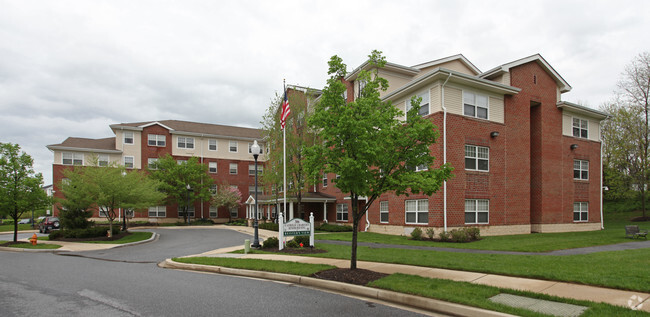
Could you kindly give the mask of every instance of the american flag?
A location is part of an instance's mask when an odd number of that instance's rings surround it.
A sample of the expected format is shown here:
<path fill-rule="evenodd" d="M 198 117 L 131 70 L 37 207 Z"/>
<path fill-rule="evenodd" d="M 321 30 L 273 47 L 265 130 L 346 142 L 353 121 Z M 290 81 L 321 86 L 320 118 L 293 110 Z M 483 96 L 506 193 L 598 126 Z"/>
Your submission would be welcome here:
<path fill-rule="evenodd" d="M 284 99 L 282 105 L 281 123 L 282 130 L 283 129 L 285 128 L 286 120 L 288 116 L 290 113 L 290 108 L 288 100 L 287 93 L 286 89 L 285 88 L 284 95 Z"/>

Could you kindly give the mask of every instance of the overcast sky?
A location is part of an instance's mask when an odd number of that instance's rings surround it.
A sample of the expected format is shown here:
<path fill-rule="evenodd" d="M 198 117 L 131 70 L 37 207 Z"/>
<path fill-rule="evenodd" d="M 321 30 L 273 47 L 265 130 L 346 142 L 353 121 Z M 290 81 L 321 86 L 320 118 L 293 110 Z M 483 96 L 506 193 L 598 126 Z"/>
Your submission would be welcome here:
<path fill-rule="evenodd" d="M 289 83 L 321 89 L 327 77 L 327 60 L 333 55 L 340 55 L 351 70 L 364 61 L 372 49 L 381 50 L 390 62 L 410 66 L 461 53 L 483 71 L 539 52 L 573 88 L 563 99 L 596 108 L 611 98 L 622 69 L 637 54 L 650 50 L 650 1 L 342 1 L 89 1 L 58 1 L 0 0 L 0 142 L 17 143 L 35 159 L 35 170 L 44 174 L 46 185 L 51 183 L 53 154 L 44 146 L 59 143 L 70 136 L 98 138 L 115 136 L 108 126 L 113 123 L 174 119 L 259 128 L 259 122 L 272 97 L 282 90 L 282 79 Z"/>

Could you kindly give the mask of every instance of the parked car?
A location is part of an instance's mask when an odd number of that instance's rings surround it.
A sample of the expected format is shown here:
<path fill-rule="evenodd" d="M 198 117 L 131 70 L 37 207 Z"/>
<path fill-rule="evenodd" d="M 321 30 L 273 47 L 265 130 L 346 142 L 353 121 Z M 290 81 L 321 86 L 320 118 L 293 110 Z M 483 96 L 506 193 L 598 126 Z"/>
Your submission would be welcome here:
<path fill-rule="evenodd" d="M 39 232 L 42 233 L 46 233 L 52 230 L 61 228 L 60 227 L 60 223 L 59 218 L 55 217 L 46 217 L 40 221 L 38 227 L 39 225 Z"/>
<path fill-rule="evenodd" d="M 30 224 L 31 222 L 31 218 L 25 218 L 27 219 L 22 219 L 17 223 L 20 224 Z"/>

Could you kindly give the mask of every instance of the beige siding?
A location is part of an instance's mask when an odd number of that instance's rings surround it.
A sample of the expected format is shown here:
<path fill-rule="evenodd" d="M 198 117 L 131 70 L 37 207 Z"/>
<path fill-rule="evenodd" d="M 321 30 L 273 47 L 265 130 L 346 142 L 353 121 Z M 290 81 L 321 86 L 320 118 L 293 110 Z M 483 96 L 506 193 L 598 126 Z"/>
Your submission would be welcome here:
<path fill-rule="evenodd" d="M 84 166 L 91 165 L 90 161 L 94 156 L 103 155 L 109 155 L 109 162 L 118 164 L 122 164 L 122 156 L 119 154 L 112 154 L 96 153 L 88 152 L 74 151 L 72 150 L 68 151 L 64 151 L 54 150 L 54 164 L 63 164 L 62 159 L 62 153 L 66 152 L 67 153 L 78 153 L 83 155 L 83 162 Z"/>
<path fill-rule="evenodd" d="M 122 150 L 119 146 L 117 149 L 123 151 L 122 157 L 120 160 L 119 164 L 123 166 L 124 162 L 123 157 L 130 156 L 134 156 L 134 168 L 138 169 L 142 168 L 141 163 L 141 131 L 133 131 L 134 137 L 134 144 L 124 144 Z M 118 137 L 116 132 L 116 144 L 120 143 L 121 144 L 123 140 L 122 135 Z M 116 131 L 121 133 L 121 130 Z"/>
<path fill-rule="evenodd" d="M 384 69 L 380 69 L 378 75 L 388 80 L 389 86 L 386 91 L 380 91 L 380 97 L 383 97 L 388 94 L 403 86 L 411 80 L 411 77 L 393 72 L 387 71 Z"/>
<path fill-rule="evenodd" d="M 488 116 L 490 121 L 496 121 L 494 122 L 504 123 L 504 102 L 503 98 L 498 98 L 493 96 L 489 96 L 489 112 Z"/>
<path fill-rule="evenodd" d="M 172 135 L 172 154 L 180 156 L 193 156 L 207 158 L 223 159 L 242 160 L 247 160 L 254 161 L 253 155 L 248 153 L 248 147 L 249 141 L 237 140 L 232 140 L 238 142 L 238 152 L 230 152 L 230 139 L 220 139 L 208 137 L 185 136 L 181 135 Z M 190 149 L 178 148 L 178 136 L 183 137 L 194 137 L 194 149 Z M 217 151 L 209 151 L 209 139 L 217 139 Z M 266 158 L 266 155 L 261 155 L 258 159 L 263 162 Z M 264 153 L 266 153 L 265 143 L 261 142 L 257 143 L 264 147 Z M 254 143 L 251 140 L 250 143 Z"/>
<path fill-rule="evenodd" d="M 510 85 L 510 73 L 508 72 L 502 74 L 490 79 L 490 80 L 506 85 Z"/>
<path fill-rule="evenodd" d="M 448 113 L 462 115 L 462 89 L 446 85 L 444 88 L 444 99 L 445 97 L 444 103 Z"/>
<path fill-rule="evenodd" d="M 406 120 L 406 112 L 405 108 L 406 106 L 406 101 L 405 99 L 401 99 L 393 103 L 393 107 L 394 106 L 399 109 L 405 114 L 397 119 L 404 121 Z"/>
<path fill-rule="evenodd" d="M 432 87 L 431 86 L 430 92 L 431 90 L 431 101 L 430 99 L 431 105 L 431 113 L 434 113 L 442 111 L 440 95 L 440 85 L 436 85 Z"/>
<path fill-rule="evenodd" d="M 591 119 L 581 115 L 572 113 L 568 111 L 563 111 L 562 131 L 563 135 L 568 136 L 573 136 L 573 117 L 577 118 L 584 119 L 588 120 L 588 139 L 594 141 L 600 141 L 600 126 L 598 120 Z"/>
<path fill-rule="evenodd" d="M 458 60 L 449 61 L 444 63 L 432 65 L 422 69 L 414 78 L 416 78 L 424 75 L 436 68 L 441 67 L 439 68 L 444 68 L 473 76 L 477 75 L 473 71 L 464 64 Z"/>

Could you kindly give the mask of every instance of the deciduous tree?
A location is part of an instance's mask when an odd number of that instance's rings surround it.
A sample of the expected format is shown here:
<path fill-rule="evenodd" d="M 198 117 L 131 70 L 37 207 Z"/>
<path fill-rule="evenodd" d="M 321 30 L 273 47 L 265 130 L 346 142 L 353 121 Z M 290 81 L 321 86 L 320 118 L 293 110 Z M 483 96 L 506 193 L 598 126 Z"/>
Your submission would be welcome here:
<path fill-rule="evenodd" d="M 45 206 L 51 203 L 51 201 L 42 189 L 43 179 L 41 173 L 35 173 L 33 169 L 33 160 L 31 156 L 21 150 L 19 144 L 4 143 L 0 143 L 0 215 L 6 216 L 7 215 L 14 220 L 14 230 L 13 241 L 17 242 L 18 221 L 24 212 Z"/>
<path fill-rule="evenodd" d="M 242 195 L 238 188 L 230 185 L 226 183 L 222 183 L 217 188 L 217 193 L 213 194 L 211 200 L 211 204 L 217 207 L 224 207 L 228 209 L 229 221 L 232 221 L 230 210 L 232 208 L 241 206 Z"/>
<path fill-rule="evenodd" d="M 329 62 L 329 79 L 313 115 L 308 122 L 324 141 L 306 149 L 307 166 L 312 176 L 322 172 L 339 174 L 340 178 L 332 180 L 341 191 L 350 194 L 353 226 L 351 258 L 351 269 L 356 269 L 357 253 L 357 233 L 360 220 L 377 198 L 383 193 L 392 192 L 398 195 L 407 195 L 413 193 L 433 194 L 451 174 L 452 168 L 445 165 L 434 169 L 430 148 L 438 136 L 435 125 L 418 115 L 419 101 L 416 97 L 411 100 L 414 105 L 407 115 L 406 121 L 398 120 L 404 114 L 389 102 L 381 101 L 380 92 L 388 88 L 388 81 L 378 75 L 378 69 L 384 66 L 386 62 L 380 51 L 373 51 L 368 60 L 374 69 L 361 71 L 357 79 L 366 83 L 355 102 L 346 103 L 344 96 L 345 86 L 340 80 L 346 73 L 346 66 L 338 56 L 333 56 Z M 368 197 L 363 209 L 359 207 L 359 197 Z M 426 166 L 426 170 L 415 172 L 415 166 Z"/>

